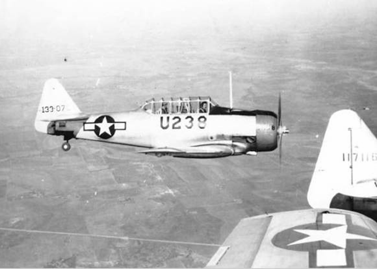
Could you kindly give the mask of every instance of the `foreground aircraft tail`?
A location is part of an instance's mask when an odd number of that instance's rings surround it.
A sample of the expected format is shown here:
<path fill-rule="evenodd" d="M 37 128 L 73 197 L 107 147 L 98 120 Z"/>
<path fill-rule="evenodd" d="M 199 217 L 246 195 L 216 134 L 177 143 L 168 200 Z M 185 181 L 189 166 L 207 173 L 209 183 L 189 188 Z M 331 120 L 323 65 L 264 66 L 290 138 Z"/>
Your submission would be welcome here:
<path fill-rule="evenodd" d="M 342 110 L 333 114 L 330 119 L 328 125 L 312 179 L 308 192 L 308 201 L 312 208 L 328 208 L 332 207 L 352 210 L 364 213 L 365 215 L 365 210 L 377 212 L 377 206 L 368 209 L 368 201 L 374 205 L 377 197 L 377 139 L 359 116 L 353 110 Z"/>
<path fill-rule="evenodd" d="M 52 78 L 46 81 L 44 85 L 42 96 L 39 104 L 37 113 L 35 121 L 35 129 L 40 132 L 44 133 L 48 133 L 48 127 L 50 122 L 53 121 L 67 119 L 73 119 L 82 116 L 80 109 L 77 106 L 61 84 L 57 79 Z"/>
<path fill-rule="evenodd" d="M 369 129 L 357 114 L 350 110 L 342 110 L 333 114 L 329 122 L 315 169 L 308 193 L 308 200 L 313 209 L 300 210 L 262 215 L 243 219 L 236 227 L 208 263 L 206 267 L 267 268 L 326 268 L 330 267 L 355 268 L 375 267 L 377 260 L 377 223 L 371 219 L 376 220 L 377 205 L 376 201 L 377 195 L 377 140 Z"/>

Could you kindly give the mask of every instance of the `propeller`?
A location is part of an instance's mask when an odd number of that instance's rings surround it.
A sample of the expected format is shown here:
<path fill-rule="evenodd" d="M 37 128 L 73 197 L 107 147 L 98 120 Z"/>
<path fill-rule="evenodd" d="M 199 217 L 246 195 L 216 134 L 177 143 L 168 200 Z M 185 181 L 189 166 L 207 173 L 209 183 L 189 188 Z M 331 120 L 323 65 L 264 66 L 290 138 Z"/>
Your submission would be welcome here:
<path fill-rule="evenodd" d="M 282 151 L 282 147 L 283 135 L 284 135 L 289 133 L 289 129 L 285 126 L 284 127 L 282 121 L 281 102 L 281 94 L 279 91 L 278 109 L 278 128 L 277 133 L 279 137 L 278 145 L 279 149 L 279 161 L 281 165 Z"/>

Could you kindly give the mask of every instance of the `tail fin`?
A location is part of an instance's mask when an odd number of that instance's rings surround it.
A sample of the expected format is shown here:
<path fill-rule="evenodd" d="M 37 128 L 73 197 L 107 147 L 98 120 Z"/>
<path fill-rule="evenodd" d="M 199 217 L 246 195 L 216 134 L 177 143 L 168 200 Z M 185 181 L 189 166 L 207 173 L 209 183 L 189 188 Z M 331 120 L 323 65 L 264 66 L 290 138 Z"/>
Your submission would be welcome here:
<path fill-rule="evenodd" d="M 52 78 L 46 81 L 44 85 L 42 96 L 39 104 L 37 113 L 35 121 L 35 129 L 40 132 L 44 133 L 48 133 L 48 126 L 51 121 L 62 119 L 66 119 L 78 117 L 82 114 L 80 110 L 57 79 Z"/>
<path fill-rule="evenodd" d="M 308 191 L 308 201 L 311 207 L 316 208 L 329 208 L 332 201 L 336 194 L 341 194 L 350 197 L 377 197 L 377 139 L 359 116 L 353 110 L 341 110 L 333 114 L 330 119 L 324 138 L 313 176 Z"/>

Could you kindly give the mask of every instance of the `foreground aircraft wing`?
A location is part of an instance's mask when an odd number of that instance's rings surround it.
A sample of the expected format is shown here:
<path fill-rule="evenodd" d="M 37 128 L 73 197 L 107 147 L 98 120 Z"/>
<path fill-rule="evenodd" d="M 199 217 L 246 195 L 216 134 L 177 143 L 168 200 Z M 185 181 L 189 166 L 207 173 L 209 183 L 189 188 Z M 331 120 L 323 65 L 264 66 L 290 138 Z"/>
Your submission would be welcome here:
<path fill-rule="evenodd" d="M 332 115 L 329 121 L 315 169 L 308 192 L 308 201 L 312 208 L 336 208 L 347 209 L 365 214 L 376 220 L 377 216 L 377 139 L 356 112 L 349 110 L 340 110 Z"/>
<path fill-rule="evenodd" d="M 303 268 L 336 267 L 358 268 L 363 267 L 375 268 L 377 264 L 377 223 L 363 215 L 349 211 L 334 209 L 323 210 L 317 209 L 309 209 L 277 213 L 242 219 L 215 254 L 206 267 L 249 268 Z"/>

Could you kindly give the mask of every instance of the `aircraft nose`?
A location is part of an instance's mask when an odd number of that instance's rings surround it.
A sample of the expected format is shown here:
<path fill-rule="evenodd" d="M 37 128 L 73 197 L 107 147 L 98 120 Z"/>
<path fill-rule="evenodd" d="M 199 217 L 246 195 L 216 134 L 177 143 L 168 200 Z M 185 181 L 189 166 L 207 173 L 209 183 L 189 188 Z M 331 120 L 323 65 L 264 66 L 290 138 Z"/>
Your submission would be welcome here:
<path fill-rule="evenodd" d="M 272 115 L 257 115 L 256 120 L 256 127 L 257 147 L 257 151 L 271 151 L 277 148 L 278 134 L 278 128 L 279 128 L 276 115 L 274 114 Z"/>
<path fill-rule="evenodd" d="M 286 126 L 279 126 L 278 129 L 278 133 L 280 136 L 285 134 L 289 134 L 290 131 L 289 130 Z"/>

